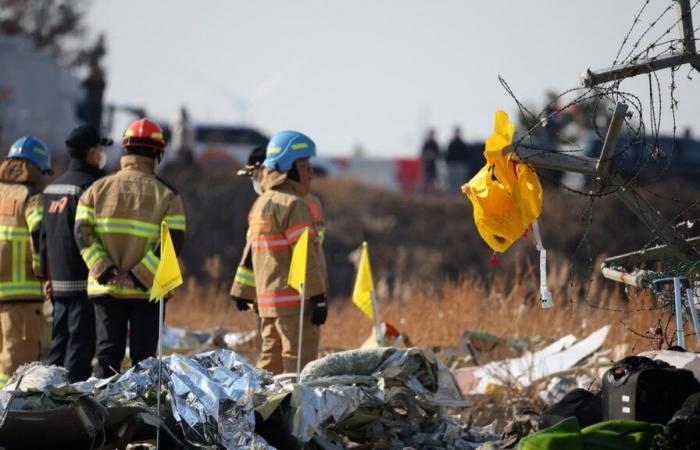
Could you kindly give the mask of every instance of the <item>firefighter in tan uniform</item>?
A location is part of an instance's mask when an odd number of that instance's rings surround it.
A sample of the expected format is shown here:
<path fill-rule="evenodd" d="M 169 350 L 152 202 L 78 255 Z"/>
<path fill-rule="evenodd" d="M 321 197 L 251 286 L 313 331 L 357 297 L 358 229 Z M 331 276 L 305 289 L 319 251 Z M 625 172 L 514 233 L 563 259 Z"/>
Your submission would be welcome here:
<path fill-rule="evenodd" d="M 235 275 L 230 294 L 236 304 L 239 311 L 246 311 L 252 308 L 257 312 L 256 299 L 255 278 L 252 266 L 252 256 L 250 244 L 250 231 L 246 237 L 246 245 Z M 263 164 L 265 157 L 265 146 L 253 148 L 248 158 L 246 166 L 237 172 L 237 175 L 251 178 L 254 190 L 258 195 L 262 195 L 261 183 L 263 172 Z M 322 245 L 325 235 L 325 227 L 320 199 L 309 192 L 305 198 L 321 243 Z M 323 252 L 321 252 L 322 263 L 325 267 L 325 260 Z"/>
<path fill-rule="evenodd" d="M 25 136 L 13 144 L 6 160 L 0 164 L 0 385 L 5 383 L 16 369 L 21 365 L 38 359 L 40 352 L 40 341 L 45 324 L 42 312 L 42 304 L 44 297 L 42 286 L 42 266 L 39 255 L 39 236 L 41 228 L 42 212 L 41 192 L 45 186 L 45 175 L 51 173 L 50 156 L 48 149 L 41 141 L 32 136 Z"/>
<path fill-rule="evenodd" d="M 159 261 L 159 248 L 160 224 L 164 221 L 168 224 L 176 254 L 182 248 L 185 232 L 185 217 L 182 200 L 175 190 L 155 175 L 155 169 L 164 152 L 165 142 L 161 128 L 147 119 L 139 119 L 126 129 L 122 143 L 124 154 L 121 159 L 121 170 L 97 181 L 81 196 L 76 215 L 76 241 L 89 270 L 88 283 L 88 296 L 94 301 L 97 339 L 97 377 L 104 378 L 119 372 L 124 355 L 128 330 L 131 361 L 135 364 L 155 354 L 158 338 L 158 303 L 149 301 L 149 293 Z"/>
<path fill-rule="evenodd" d="M 287 280 L 294 246 L 305 229 L 309 228 L 311 238 L 307 257 L 306 298 L 302 350 L 302 366 L 317 358 L 320 335 L 320 327 L 327 319 L 327 275 L 318 230 L 306 199 L 308 194 L 312 175 L 309 158 L 315 155 L 315 143 L 301 132 L 283 131 L 273 136 L 268 146 L 261 183 L 262 193 L 253 206 L 249 215 L 249 235 L 258 311 L 261 318 L 263 343 L 258 366 L 273 373 L 292 372 L 296 369 L 301 299 L 299 293 L 288 285 Z"/>

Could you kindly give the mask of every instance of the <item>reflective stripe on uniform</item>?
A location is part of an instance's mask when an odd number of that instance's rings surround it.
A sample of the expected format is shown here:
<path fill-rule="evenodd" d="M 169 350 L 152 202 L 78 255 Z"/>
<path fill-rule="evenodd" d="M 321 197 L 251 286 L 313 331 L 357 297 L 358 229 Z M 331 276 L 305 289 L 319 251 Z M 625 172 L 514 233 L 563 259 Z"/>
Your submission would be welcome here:
<path fill-rule="evenodd" d="M 316 235 L 314 228 L 309 224 L 301 224 L 290 228 L 284 232 L 284 234 L 289 243 L 292 244 L 296 242 L 304 231 L 305 228 L 309 228 L 309 233 L 312 237 Z"/>
<path fill-rule="evenodd" d="M 254 273 L 253 271 L 243 266 L 239 266 L 235 275 L 234 282 L 243 285 L 255 288 L 256 287 Z"/>
<path fill-rule="evenodd" d="M 317 227 L 319 239 L 322 245 L 325 239 L 326 230 L 325 227 Z"/>
<path fill-rule="evenodd" d="M 83 191 L 80 187 L 74 185 L 66 184 L 53 184 L 46 187 L 43 192 L 46 194 L 63 195 L 70 195 L 79 197 Z"/>
<path fill-rule="evenodd" d="M 107 253 L 99 242 L 93 242 L 91 245 L 81 251 L 81 255 L 83 259 L 88 267 L 92 267 L 101 257 L 107 256 Z"/>
<path fill-rule="evenodd" d="M 79 203 L 76 212 L 75 222 L 84 221 L 90 223 L 94 223 L 94 209 L 82 203 Z"/>
<path fill-rule="evenodd" d="M 95 230 L 100 233 L 126 234 L 149 239 L 155 239 L 159 237 L 160 233 L 160 226 L 152 223 L 132 219 L 112 218 L 95 218 Z"/>
<path fill-rule="evenodd" d="M 153 251 L 149 249 L 147 253 L 144 256 L 141 261 L 144 265 L 151 273 L 155 274 L 160 261 L 160 259 L 155 255 Z"/>
<path fill-rule="evenodd" d="M 26 217 L 28 228 L 31 232 L 36 228 L 41 221 L 43 216 L 43 207 L 38 207 L 33 209 L 31 213 Z"/>
<path fill-rule="evenodd" d="M 12 280 L 15 282 L 19 282 L 24 279 L 23 275 L 24 271 L 25 261 L 24 255 L 25 243 L 26 242 L 17 240 L 13 242 L 13 248 L 12 271 Z"/>
<path fill-rule="evenodd" d="M 41 267 L 40 254 L 37 252 L 32 251 L 32 268 L 35 274 L 39 274 L 41 271 Z"/>
<path fill-rule="evenodd" d="M 272 293 L 257 293 L 257 303 L 260 309 L 269 308 L 274 308 L 295 307 L 301 305 L 301 298 L 297 291 L 293 290 L 289 290 Z M 309 299 L 305 299 L 305 304 L 309 303 Z"/>
<path fill-rule="evenodd" d="M 51 280 L 51 286 L 54 292 L 64 292 L 83 291 L 87 289 L 88 284 L 87 280 L 67 281 L 55 280 Z"/>
<path fill-rule="evenodd" d="M 116 294 L 126 296 L 131 296 L 137 298 L 143 298 L 148 296 L 148 292 L 137 288 L 125 288 L 114 285 L 101 285 L 94 278 L 89 278 L 87 290 L 89 295 L 93 295 Z"/>
<path fill-rule="evenodd" d="M 25 281 L 0 282 L 0 298 L 10 298 L 18 296 L 32 296 L 41 297 L 43 296 L 42 283 L 39 281 L 33 281 L 23 280 Z"/>
<path fill-rule="evenodd" d="M 30 235 L 28 230 L 24 227 L 20 227 L 0 225 L 0 240 L 28 240 Z"/>
<path fill-rule="evenodd" d="M 277 250 L 291 247 L 288 241 L 283 235 L 256 235 L 251 238 L 251 247 L 252 251 L 268 250 Z"/>
<path fill-rule="evenodd" d="M 170 229 L 175 230 L 186 231 L 186 224 L 185 215 L 181 214 L 177 215 L 165 215 L 164 220 Z"/>

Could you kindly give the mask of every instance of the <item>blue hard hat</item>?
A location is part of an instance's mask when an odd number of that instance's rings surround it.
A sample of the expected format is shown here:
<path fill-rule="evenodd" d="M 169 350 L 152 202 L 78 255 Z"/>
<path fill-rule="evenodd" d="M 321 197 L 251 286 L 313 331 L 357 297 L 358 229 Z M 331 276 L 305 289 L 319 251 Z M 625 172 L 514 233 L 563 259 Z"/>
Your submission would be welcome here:
<path fill-rule="evenodd" d="M 263 167 L 268 167 L 279 171 L 286 172 L 290 170 L 294 162 L 299 159 L 312 157 L 316 155 L 316 146 L 313 140 L 301 133 L 296 131 L 282 131 L 275 134 L 269 141 L 266 151 L 266 157 L 263 163 Z"/>
<path fill-rule="evenodd" d="M 44 173 L 51 173 L 51 160 L 50 153 L 47 146 L 40 140 L 33 136 L 29 135 L 18 139 L 11 147 L 8 155 L 8 159 L 12 158 L 28 160 L 33 163 Z"/>

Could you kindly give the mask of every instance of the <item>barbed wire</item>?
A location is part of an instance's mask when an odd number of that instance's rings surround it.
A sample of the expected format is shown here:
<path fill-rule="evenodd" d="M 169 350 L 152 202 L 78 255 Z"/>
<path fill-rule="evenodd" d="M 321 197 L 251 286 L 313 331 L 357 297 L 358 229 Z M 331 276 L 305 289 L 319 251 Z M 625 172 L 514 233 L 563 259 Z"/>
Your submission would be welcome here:
<path fill-rule="evenodd" d="M 666 310 L 674 304 L 669 292 L 650 292 L 658 302 L 656 307 L 635 309 L 609 308 L 592 303 L 588 298 L 593 280 L 594 264 L 589 238 L 595 210 L 594 201 L 615 193 L 621 189 L 635 186 L 629 191 L 637 202 L 643 202 L 642 193 L 666 200 L 681 208 L 672 220 L 678 220 L 699 205 L 700 201 L 668 197 L 655 192 L 650 186 L 667 176 L 674 159 L 678 156 L 677 133 L 677 114 L 678 106 L 676 73 L 682 68 L 677 66 L 670 69 L 670 83 L 666 96 L 659 74 L 653 71 L 647 75 L 648 111 L 639 96 L 622 88 L 624 78 L 594 87 L 573 87 L 553 96 L 541 111 L 535 112 L 520 100 L 505 79 L 499 76 L 500 83 L 516 105 L 525 129 L 514 141 L 514 151 L 524 163 L 529 164 L 528 158 L 518 154 L 518 148 L 526 148 L 545 153 L 550 152 L 565 153 L 574 158 L 594 156 L 586 153 L 589 149 L 561 135 L 562 130 L 552 130 L 553 124 L 562 115 L 584 105 L 589 107 L 591 128 L 596 139 L 603 143 L 611 117 L 611 106 L 619 102 L 627 103 L 630 113 L 623 120 L 624 129 L 613 159 L 632 158 L 630 169 L 617 184 L 608 180 L 603 188 L 596 187 L 595 180 L 590 180 L 581 187 L 574 187 L 546 174 L 540 174 L 542 178 L 558 188 L 571 193 L 587 197 L 589 201 L 581 218 L 583 230 L 571 258 L 569 293 L 570 316 L 573 317 L 575 274 L 575 266 L 579 252 L 586 251 L 588 280 L 583 285 L 583 302 L 592 308 L 630 313 L 660 309 L 662 319 Z M 674 7 L 675 2 L 669 3 L 633 40 L 632 35 L 641 23 L 652 1 L 645 0 L 635 15 L 623 38 L 614 58 L 612 66 L 631 66 L 685 49 L 684 37 L 668 38 L 669 34 L 678 28 L 683 19 L 680 15 L 657 35 L 652 36 Z M 665 261 L 662 268 L 647 272 L 645 283 L 651 285 L 652 278 L 682 276 L 691 278 L 692 286 L 700 282 L 700 261 L 677 263 Z M 664 153 L 661 137 L 661 130 L 665 122 L 671 120 L 670 154 Z M 557 142 L 567 142 L 571 148 L 559 148 L 556 142 L 550 142 L 549 149 L 537 135 L 544 133 L 554 133 Z M 652 239 L 645 243 L 644 250 L 660 243 L 659 231 L 648 226 Z M 656 339 L 646 333 L 640 333 L 625 325 L 627 330 L 641 338 Z M 668 329 L 672 315 L 670 313 L 663 339 L 670 344 Z M 700 0 L 695 0 L 691 5 L 689 15 L 700 4 Z M 685 78 L 692 80 L 693 67 L 689 67 Z M 686 238 L 677 226 L 674 231 L 682 238 Z M 567 98 L 571 99 L 562 106 L 557 106 Z"/>

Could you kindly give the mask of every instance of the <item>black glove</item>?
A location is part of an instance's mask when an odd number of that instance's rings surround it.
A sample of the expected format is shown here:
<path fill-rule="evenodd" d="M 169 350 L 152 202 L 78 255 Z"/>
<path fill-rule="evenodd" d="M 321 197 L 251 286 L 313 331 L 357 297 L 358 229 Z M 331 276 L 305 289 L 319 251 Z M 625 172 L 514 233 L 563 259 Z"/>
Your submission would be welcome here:
<path fill-rule="evenodd" d="M 236 306 L 239 311 L 246 311 L 250 309 L 250 302 L 247 300 L 241 298 L 233 297 L 231 298 L 236 302 Z"/>
<path fill-rule="evenodd" d="M 312 313 L 311 320 L 312 324 L 319 326 L 324 324 L 326 321 L 328 309 L 326 298 L 324 294 L 320 294 L 311 298 Z"/>

